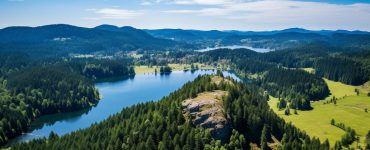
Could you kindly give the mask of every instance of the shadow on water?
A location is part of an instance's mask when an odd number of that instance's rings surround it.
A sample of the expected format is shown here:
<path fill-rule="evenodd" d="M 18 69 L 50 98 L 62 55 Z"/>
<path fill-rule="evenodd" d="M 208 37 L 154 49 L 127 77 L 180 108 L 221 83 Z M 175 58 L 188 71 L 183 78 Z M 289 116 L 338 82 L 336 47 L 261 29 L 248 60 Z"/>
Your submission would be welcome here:
<path fill-rule="evenodd" d="M 72 112 L 61 113 L 53 114 L 42 116 L 35 120 L 29 128 L 28 132 L 31 132 L 35 130 L 41 129 L 45 126 L 51 126 L 55 124 L 57 122 L 62 120 L 66 122 L 73 122 L 79 119 L 83 114 L 87 114 L 93 107 L 97 107 L 95 106 L 81 110 Z"/>
<path fill-rule="evenodd" d="M 82 115 L 86 115 L 93 108 L 97 106 L 95 106 L 81 110 L 72 112 L 68 112 L 53 114 L 42 116 L 33 121 L 27 131 L 24 135 L 32 135 L 32 136 L 41 138 L 45 136 L 39 135 L 35 135 L 34 136 L 33 131 L 42 129 L 43 128 L 47 126 L 52 126 L 56 124 L 56 123 L 60 121 L 69 122 L 73 122 L 79 119 Z M 21 136 L 14 137 L 16 138 L 10 140 L 5 146 L 5 147 L 9 147 L 15 144 L 19 143 L 19 141 L 28 141 L 27 136 L 19 135 Z M 0 148 L 1 150 L 1 146 Z"/>
<path fill-rule="evenodd" d="M 159 74 L 162 76 L 167 76 L 171 74 L 171 72 L 164 72 Z"/>

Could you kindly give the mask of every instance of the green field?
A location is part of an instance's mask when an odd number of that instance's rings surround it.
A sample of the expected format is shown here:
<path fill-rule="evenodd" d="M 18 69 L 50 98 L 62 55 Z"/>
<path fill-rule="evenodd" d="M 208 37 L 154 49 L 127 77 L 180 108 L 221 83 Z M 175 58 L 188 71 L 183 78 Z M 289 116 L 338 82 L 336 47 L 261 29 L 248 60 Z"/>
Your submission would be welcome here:
<path fill-rule="evenodd" d="M 292 122 L 295 126 L 303 130 L 311 136 L 319 137 L 322 141 L 327 138 L 332 146 L 334 145 L 335 141 L 340 140 L 342 135 L 344 134 L 344 131 L 330 124 L 332 117 L 337 122 L 341 122 L 350 127 L 356 130 L 360 138 L 361 145 L 364 141 L 364 137 L 366 133 L 370 130 L 370 113 L 366 113 L 364 110 L 365 108 L 370 109 L 370 98 L 363 93 L 361 93 L 358 97 L 354 91 L 354 90 L 359 87 L 347 85 L 337 82 L 332 81 L 325 79 L 326 84 L 327 83 L 332 95 L 326 99 L 330 99 L 333 95 L 338 98 L 336 106 L 332 103 L 328 104 L 324 104 L 324 100 L 315 102 L 312 103 L 313 110 L 309 111 L 298 111 L 298 115 L 294 115 L 286 116 L 283 110 L 279 111 L 276 106 L 278 101 L 277 98 L 271 97 L 269 103 L 269 104 L 274 111 L 288 122 Z M 354 141 L 354 146 L 356 143 Z"/>
<path fill-rule="evenodd" d="M 137 74 L 141 74 L 154 73 L 156 68 L 157 68 L 157 71 L 160 71 L 158 70 L 160 69 L 155 66 L 150 67 L 146 66 L 135 66 L 134 70 L 135 68 L 135 73 Z"/>

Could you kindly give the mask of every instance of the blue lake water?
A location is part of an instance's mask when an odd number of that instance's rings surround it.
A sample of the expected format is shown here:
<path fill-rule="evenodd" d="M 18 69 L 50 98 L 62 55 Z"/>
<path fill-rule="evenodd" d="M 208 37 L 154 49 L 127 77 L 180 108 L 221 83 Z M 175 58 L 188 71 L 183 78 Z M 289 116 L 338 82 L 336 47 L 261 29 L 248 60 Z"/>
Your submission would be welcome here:
<path fill-rule="evenodd" d="M 60 135 L 66 134 L 76 130 L 86 128 L 95 123 L 102 121 L 110 116 L 119 112 L 124 108 L 138 103 L 159 100 L 163 97 L 178 89 L 188 82 L 194 80 L 197 76 L 207 74 L 212 74 L 216 71 L 208 70 L 200 70 L 193 72 L 175 71 L 168 75 L 142 74 L 137 74 L 134 78 L 111 82 L 97 83 L 96 86 L 98 89 L 102 98 L 96 106 L 89 109 L 73 112 L 56 114 L 43 116 L 34 121 L 31 125 L 28 132 L 11 140 L 9 144 L 11 144 L 23 142 L 38 138 L 47 137 L 52 131 Z M 241 80 L 233 74 L 228 72 L 223 72 L 224 76 L 230 76 L 237 80 Z"/>
<path fill-rule="evenodd" d="M 261 53 L 266 53 L 271 51 L 275 51 L 273 49 L 265 48 L 257 48 L 248 46 L 238 45 L 233 45 L 229 46 L 225 46 L 211 47 L 210 47 L 198 50 L 194 50 L 200 52 L 205 52 L 214 50 L 219 49 L 232 49 L 230 50 L 236 49 L 240 49 L 242 48 L 251 50 Z"/>

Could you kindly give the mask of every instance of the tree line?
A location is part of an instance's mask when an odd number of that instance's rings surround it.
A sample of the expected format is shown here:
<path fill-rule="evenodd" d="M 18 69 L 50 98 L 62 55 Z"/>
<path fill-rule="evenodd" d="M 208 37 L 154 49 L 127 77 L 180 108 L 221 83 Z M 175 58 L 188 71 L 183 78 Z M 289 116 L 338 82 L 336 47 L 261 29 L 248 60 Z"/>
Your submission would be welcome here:
<path fill-rule="evenodd" d="M 316 61 L 314 67 L 316 70 L 316 74 L 323 77 L 327 78 L 331 80 L 338 81 L 348 84 L 355 85 L 360 85 L 368 81 L 369 79 L 370 74 L 366 71 L 363 68 L 362 64 L 351 60 L 346 58 L 337 58 L 327 57 L 329 58 L 320 59 Z"/>
<path fill-rule="evenodd" d="M 330 94 L 328 87 L 323 79 L 307 72 L 303 70 L 297 69 L 293 69 L 275 68 L 268 71 L 263 77 L 260 82 L 260 86 L 267 90 L 270 94 L 280 99 L 284 99 L 290 102 L 290 108 L 296 109 L 305 110 L 311 109 L 310 100 L 318 100 L 323 99 Z"/>

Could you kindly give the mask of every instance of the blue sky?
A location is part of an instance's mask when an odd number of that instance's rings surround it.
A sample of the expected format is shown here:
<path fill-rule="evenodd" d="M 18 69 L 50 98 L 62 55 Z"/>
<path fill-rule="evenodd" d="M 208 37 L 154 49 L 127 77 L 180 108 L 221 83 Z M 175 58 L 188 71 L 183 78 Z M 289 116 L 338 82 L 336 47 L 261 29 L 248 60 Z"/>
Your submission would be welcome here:
<path fill-rule="evenodd" d="M 256 31 L 267 30 L 276 30 L 288 28 L 297 27 L 315 30 L 327 29 L 332 30 L 341 29 L 370 31 L 370 0 L 326 0 L 322 1 L 318 0 L 0 0 L 0 28 L 11 26 L 37 26 L 49 24 L 69 24 L 86 27 L 93 27 L 102 24 L 110 24 L 120 26 L 132 26 L 138 28 L 152 29 L 165 28 L 174 28 L 193 29 L 210 30 L 214 29 L 221 30 L 252 30 Z"/>

